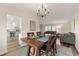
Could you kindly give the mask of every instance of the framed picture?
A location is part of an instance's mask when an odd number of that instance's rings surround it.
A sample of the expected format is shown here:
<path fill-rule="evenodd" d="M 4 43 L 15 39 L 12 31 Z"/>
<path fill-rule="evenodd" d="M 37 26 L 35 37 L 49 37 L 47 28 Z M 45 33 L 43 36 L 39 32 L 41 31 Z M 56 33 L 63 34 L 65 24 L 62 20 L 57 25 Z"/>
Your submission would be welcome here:
<path fill-rule="evenodd" d="M 30 31 L 35 31 L 36 29 L 36 22 L 31 20 L 30 21 Z"/>

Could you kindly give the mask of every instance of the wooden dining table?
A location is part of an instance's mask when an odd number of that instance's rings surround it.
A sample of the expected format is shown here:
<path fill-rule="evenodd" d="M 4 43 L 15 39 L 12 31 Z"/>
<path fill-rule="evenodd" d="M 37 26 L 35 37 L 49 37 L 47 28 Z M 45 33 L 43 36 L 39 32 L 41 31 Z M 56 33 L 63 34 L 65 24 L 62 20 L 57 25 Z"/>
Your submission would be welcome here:
<path fill-rule="evenodd" d="M 30 47 L 28 48 L 32 47 L 35 48 L 35 54 L 33 55 L 37 56 L 40 56 L 40 49 L 45 43 L 46 41 L 47 43 L 48 39 L 47 37 L 42 37 L 40 38 L 33 38 L 22 40 Z M 30 53 L 29 50 L 28 53 Z"/>

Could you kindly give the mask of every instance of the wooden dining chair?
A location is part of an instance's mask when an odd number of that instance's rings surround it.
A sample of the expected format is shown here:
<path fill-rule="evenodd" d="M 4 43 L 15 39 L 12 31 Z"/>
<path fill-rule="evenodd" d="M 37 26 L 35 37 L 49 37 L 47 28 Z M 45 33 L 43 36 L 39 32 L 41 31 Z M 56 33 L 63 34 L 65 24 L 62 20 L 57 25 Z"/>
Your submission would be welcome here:
<path fill-rule="evenodd" d="M 28 56 L 33 55 L 34 56 L 35 53 L 35 48 L 31 46 L 28 46 L 28 51 L 27 51 L 27 54 Z M 31 38 L 28 38 L 28 40 L 32 40 Z M 32 42 L 29 42 L 32 43 Z M 34 40 L 34 39 L 33 39 Z"/>
<path fill-rule="evenodd" d="M 50 51 L 51 53 L 50 55 L 52 55 L 52 44 L 53 45 L 55 41 L 55 36 L 49 36 L 48 42 L 43 46 L 41 47 L 40 51 L 40 55 L 45 53 L 45 54 L 47 57 Z M 53 49 L 54 51 L 54 47 Z M 53 53 L 56 54 L 54 52 Z"/>
<path fill-rule="evenodd" d="M 52 52 L 55 57 L 55 53 L 57 53 L 56 42 L 56 41 L 58 37 L 57 34 L 54 39 L 54 41 L 51 47 L 52 47 L 53 52 Z"/>
<path fill-rule="evenodd" d="M 29 32 L 28 34 L 27 32 L 27 37 L 32 37 L 34 34 L 34 32 Z"/>
<path fill-rule="evenodd" d="M 44 34 L 48 34 L 52 35 L 56 34 L 56 31 L 47 31 L 45 32 L 44 33 Z"/>
<path fill-rule="evenodd" d="M 30 54 L 34 55 L 35 49 L 33 47 L 29 46 L 28 49 L 28 57 Z M 31 32 L 27 33 L 27 37 L 29 40 L 31 36 L 32 37 L 34 34 L 34 32 Z M 33 49 L 33 52 L 30 51 Z"/>
<path fill-rule="evenodd" d="M 41 32 L 36 32 L 36 35 L 39 36 L 41 35 Z"/>

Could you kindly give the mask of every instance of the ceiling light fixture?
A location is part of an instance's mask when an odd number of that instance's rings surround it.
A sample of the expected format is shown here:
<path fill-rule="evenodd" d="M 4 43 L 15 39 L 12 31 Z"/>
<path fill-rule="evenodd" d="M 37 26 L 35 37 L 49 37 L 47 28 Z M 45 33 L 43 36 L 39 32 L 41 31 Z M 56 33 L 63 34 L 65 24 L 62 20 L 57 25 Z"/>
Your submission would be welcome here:
<path fill-rule="evenodd" d="M 38 16 L 42 17 L 42 18 L 46 16 L 49 12 L 47 8 L 43 3 L 39 9 L 38 7 L 37 14 Z"/>

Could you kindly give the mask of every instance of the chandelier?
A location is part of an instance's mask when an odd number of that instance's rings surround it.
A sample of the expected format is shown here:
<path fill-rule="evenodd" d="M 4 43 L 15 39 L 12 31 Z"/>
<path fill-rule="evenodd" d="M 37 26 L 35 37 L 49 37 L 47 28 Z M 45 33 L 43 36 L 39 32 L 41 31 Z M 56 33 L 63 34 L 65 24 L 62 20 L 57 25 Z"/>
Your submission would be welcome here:
<path fill-rule="evenodd" d="M 37 14 L 38 16 L 42 17 L 42 18 L 46 16 L 49 12 L 45 5 L 43 3 L 39 9 L 38 7 Z"/>

